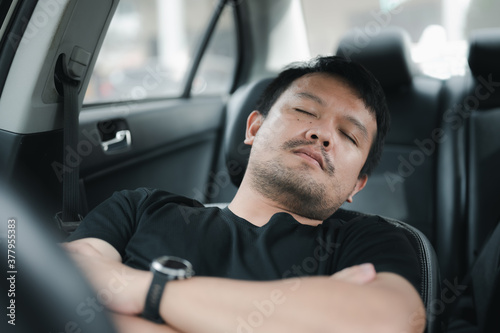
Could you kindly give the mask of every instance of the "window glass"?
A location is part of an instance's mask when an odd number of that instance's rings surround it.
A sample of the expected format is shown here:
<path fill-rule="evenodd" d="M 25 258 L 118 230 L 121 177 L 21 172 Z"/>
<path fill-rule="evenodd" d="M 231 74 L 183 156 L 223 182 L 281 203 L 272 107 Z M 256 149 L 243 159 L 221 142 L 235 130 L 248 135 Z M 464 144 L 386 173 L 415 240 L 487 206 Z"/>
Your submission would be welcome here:
<path fill-rule="evenodd" d="M 121 0 L 109 28 L 95 66 L 84 100 L 84 104 L 138 100 L 151 98 L 178 97 L 183 91 L 185 78 L 197 48 L 217 3 L 213 0 Z M 211 62 L 214 69 L 221 67 L 221 63 L 228 64 L 227 58 L 235 57 L 234 47 L 223 50 L 212 51 Z M 220 29 L 225 34 L 234 33 L 234 29 L 223 28 L 235 23 L 223 22 Z M 206 83 L 206 91 L 215 91 L 214 83 Z M 222 44 L 228 44 L 231 38 L 226 36 L 227 42 Z M 224 88 L 230 84 L 224 81 Z M 214 44 L 217 49 L 218 44 L 216 39 Z M 226 74 L 225 79 L 232 78 Z M 207 75 L 213 75 L 206 70 Z M 225 21 L 234 17 L 229 16 Z"/>
<path fill-rule="evenodd" d="M 423 73 L 435 77 L 445 79 L 453 75 L 463 75 L 467 67 L 467 39 L 471 30 L 484 27 L 496 27 L 500 26 L 498 15 L 500 8 L 500 2 L 489 0 L 364 0 L 345 2 L 322 0 L 301 0 L 307 29 L 309 45 L 312 55 L 333 53 L 343 35 L 348 31 L 353 29 L 358 34 L 360 39 L 368 39 L 377 34 L 380 29 L 389 26 L 397 26 L 406 30 L 410 35 L 412 42 L 412 57 Z"/>
<path fill-rule="evenodd" d="M 236 47 L 237 43 L 236 36 L 236 30 L 233 9 L 233 5 L 228 5 L 220 17 L 216 28 L 201 62 L 194 80 L 191 93 L 194 95 L 211 95 L 229 92 L 233 81 L 237 57 L 237 51 Z"/>
<path fill-rule="evenodd" d="M 17 1 L 13 1 L 1 0 L 0 3 L 0 39 L 3 39 L 3 36 L 6 30 L 10 17 L 6 17 L 11 14 L 14 9 L 16 4 L 17 4 Z"/>
<path fill-rule="evenodd" d="M 469 0 L 470 2 L 467 8 L 464 26 L 466 34 L 470 34 L 470 32 L 476 29 L 491 28 L 495 28 L 500 27 L 499 12 L 500 14 L 500 2 L 495 0 Z"/>

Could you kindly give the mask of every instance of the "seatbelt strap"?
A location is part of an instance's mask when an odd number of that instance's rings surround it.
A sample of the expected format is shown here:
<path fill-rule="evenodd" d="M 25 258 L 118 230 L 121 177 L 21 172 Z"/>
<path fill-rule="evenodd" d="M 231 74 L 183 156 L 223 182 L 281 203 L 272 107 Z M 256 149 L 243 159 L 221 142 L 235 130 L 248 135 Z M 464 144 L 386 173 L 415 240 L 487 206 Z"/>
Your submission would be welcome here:
<path fill-rule="evenodd" d="M 80 208 L 79 169 L 79 161 L 72 161 L 71 151 L 76 151 L 78 142 L 79 118 L 80 107 L 79 102 L 79 90 L 82 77 L 90 59 L 90 53 L 84 51 L 80 48 L 75 48 L 69 61 L 72 68 L 68 69 L 66 56 L 64 54 L 60 56 L 56 65 L 55 76 L 56 81 L 62 88 L 64 123 L 63 136 L 63 173 L 62 177 L 63 187 L 63 199 L 62 212 L 56 213 L 56 220 L 60 229 L 67 233 L 74 231 L 79 224 L 82 218 L 79 212 Z M 74 61 L 74 54 L 77 53 L 77 58 L 82 60 L 82 52 L 85 53 L 83 58 L 86 58 L 86 64 Z M 80 69 L 75 74 L 75 68 Z"/>

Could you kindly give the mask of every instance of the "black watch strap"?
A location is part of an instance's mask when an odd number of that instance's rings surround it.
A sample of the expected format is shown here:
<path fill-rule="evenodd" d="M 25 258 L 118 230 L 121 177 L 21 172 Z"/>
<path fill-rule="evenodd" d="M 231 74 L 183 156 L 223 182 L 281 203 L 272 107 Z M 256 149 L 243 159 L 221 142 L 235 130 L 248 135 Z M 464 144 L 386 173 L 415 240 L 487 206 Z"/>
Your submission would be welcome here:
<path fill-rule="evenodd" d="M 162 323 L 164 322 L 159 313 L 160 302 L 162 298 L 164 288 L 166 284 L 171 278 L 167 275 L 161 273 L 155 272 L 153 274 L 153 279 L 148 292 L 146 298 L 145 306 L 142 315 L 144 318 L 158 323 Z"/>

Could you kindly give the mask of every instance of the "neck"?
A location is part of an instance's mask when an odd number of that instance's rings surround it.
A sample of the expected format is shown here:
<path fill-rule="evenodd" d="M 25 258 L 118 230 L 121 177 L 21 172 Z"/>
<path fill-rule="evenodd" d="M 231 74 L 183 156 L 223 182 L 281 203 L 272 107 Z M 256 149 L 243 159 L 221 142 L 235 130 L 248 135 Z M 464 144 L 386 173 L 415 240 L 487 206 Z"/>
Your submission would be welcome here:
<path fill-rule="evenodd" d="M 242 218 L 259 227 L 265 225 L 275 213 L 286 212 L 293 216 L 298 222 L 302 224 L 316 226 L 322 223 L 324 221 L 311 219 L 294 213 L 288 210 L 281 204 L 267 198 L 255 190 L 248 184 L 248 181 L 245 176 L 235 196 L 228 207 L 234 214 Z"/>

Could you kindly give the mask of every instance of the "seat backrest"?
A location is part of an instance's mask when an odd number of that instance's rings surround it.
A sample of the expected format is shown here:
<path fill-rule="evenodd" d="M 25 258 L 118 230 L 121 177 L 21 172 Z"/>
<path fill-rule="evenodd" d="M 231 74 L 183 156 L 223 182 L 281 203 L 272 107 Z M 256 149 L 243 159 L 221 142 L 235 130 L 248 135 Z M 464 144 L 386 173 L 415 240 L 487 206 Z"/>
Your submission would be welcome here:
<path fill-rule="evenodd" d="M 471 73 L 468 78 L 467 87 L 468 96 L 466 106 L 467 127 L 468 135 L 467 141 L 469 154 L 468 159 L 468 183 L 467 192 L 468 210 L 467 223 L 468 263 L 472 264 L 485 241 L 493 231 L 500 217 L 500 196 L 498 190 L 500 183 L 500 47 L 500 29 L 479 30 L 472 34 L 469 40 L 469 52 L 468 61 Z"/>
<path fill-rule="evenodd" d="M 435 154 L 436 144 L 432 139 L 432 133 L 439 123 L 440 110 L 439 99 L 442 83 L 438 80 L 422 76 L 414 76 L 414 65 L 410 57 L 409 37 L 404 30 L 393 28 L 387 28 L 371 39 L 368 44 L 360 46 L 355 33 L 349 33 L 344 36 L 338 46 L 337 54 L 358 62 L 371 71 L 383 86 L 391 116 L 391 127 L 386 139 L 380 164 L 370 178 L 365 189 L 355 196 L 353 203 L 345 206 L 345 208 L 392 217 L 406 222 L 418 228 L 434 243 L 435 239 L 434 228 L 434 213 L 435 205 L 434 186 Z"/>
<path fill-rule="evenodd" d="M 469 273 L 465 279 L 455 288 L 457 297 L 453 307 L 446 316 L 445 320 L 447 328 L 446 333 L 473 332 L 497 332 L 500 327 L 500 283 L 500 223 L 498 223 L 494 231 L 480 252 Z"/>
<path fill-rule="evenodd" d="M 432 245 L 425 235 L 421 231 L 406 223 L 395 219 L 384 217 L 384 219 L 402 230 L 415 250 L 418 258 L 421 276 L 421 281 L 419 291 L 425 307 L 427 310 L 427 326 L 426 333 L 432 333 L 439 332 L 440 322 L 437 315 L 432 313 L 433 309 L 433 303 L 440 298 L 440 271 L 437 257 Z M 360 216 L 369 216 L 370 214 L 361 213 L 356 211 L 350 211 L 341 208 L 334 213 L 333 217 L 348 221 Z"/>
<path fill-rule="evenodd" d="M 438 247 L 449 236 L 437 227 L 440 205 L 437 194 L 439 186 L 437 176 L 439 168 L 452 169 L 453 160 L 440 158 L 440 146 L 444 141 L 442 124 L 443 108 L 442 98 L 444 81 L 419 74 L 410 56 L 410 38 L 404 30 L 391 27 L 382 30 L 368 41 L 361 43 L 355 31 L 345 35 L 340 42 L 336 53 L 360 63 L 373 73 L 383 87 L 391 116 L 391 127 L 386 139 L 380 163 L 370 177 L 365 188 L 354 197 L 353 203 L 346 203 L 343 207 L 347 209 L 385 216 L 404 221 L 422 231 L 435 247 L 440 263 L 444 263 L 446 275 L 450 270 L 447 266 L 451 257 L 444 257 L 451 251 L 459 248 L 459 244 L 447 242 L 445 251 Z M 448 189 L 453 194 L 456 183 L 452 182 Z M 448 212 L 453 203 L 447 202 L 446 207 Z"/>
<path fill-rule="evenodd" d="M 224 149 L 226 166 L 230 175 L 232 183 L 237 187 L 239 187 L 246 169 L 250 152 L 250 146 L 243 143 L 245 136 L 247 119 L 250 113 L 254 110 L 260 97 L 273 78 L 262 78 L 239 88 L 231 97 L 227 106 L 227 110 L 226 127 L 224 137 Z"/>

